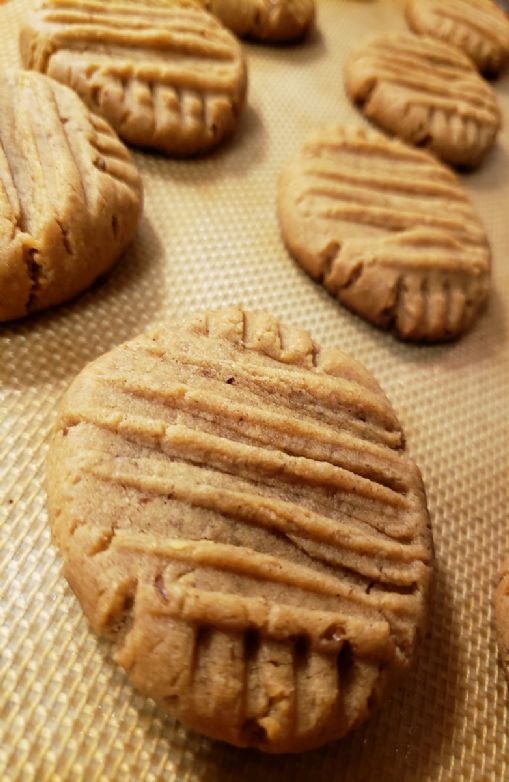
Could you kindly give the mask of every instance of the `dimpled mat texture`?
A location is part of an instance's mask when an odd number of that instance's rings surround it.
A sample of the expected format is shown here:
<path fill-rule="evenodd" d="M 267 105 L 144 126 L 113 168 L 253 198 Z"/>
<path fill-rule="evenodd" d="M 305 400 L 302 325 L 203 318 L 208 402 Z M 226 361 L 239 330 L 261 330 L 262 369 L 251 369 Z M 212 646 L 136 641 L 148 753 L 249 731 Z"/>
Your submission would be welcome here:
<path fill-rule="evenodd" d="M 508 692 L 497 658 L 491 601 L 494 578 L 507 545 L 509 409 L 508 271 L 509 223 L 509 74 L 494 84 L 507 125 L 496 148 L 477 172 L 462 179 L 483 219 L 494 249 L 493 292 L 487 310 L 467 336 L 450 345 L 422 348 L 399 343 L 343 309 L 290 259 L 280 240 L 275 211 L 276 179 L 281 169 L 319 122 L 363 120 L 345 98 L 340 75 L 343 60 L 367 33 L 404 29 L 403 5 L 389 0 L 319 0 L 318 31 L 306 44 L 288 48 L 246 47 L 250 70 L 249 104 L 234 140 L 211 156 L 188 163 L 135 153 L 145 181 L 146 207 L 138 240 L 125 259 L 103 281 L 74 302 L 22 323 L 0 326 L 0 678 L 0 780 L 60 781 L 279 782 L 422 782 L 502 782 L 509 779 Z M 187 731 L 134 691 L 110 657 L 111 649 L 89 629 L 77 602 L 60 573 L 61 559 L 49 541 L 43 484 L 43 466 L 57 399 L 84 364 L 166 316 L 233 303 L 268 309 L 286 321 L 301 324 L 323 345 L 336 345 L 355 355 L 375 374 L 389 396 L 408 437 L 409 451 L 421 467 L 428 494 L 437 554 L 434 603 L 429 632 L 414 672 L 369 722 L 341 742 L 306 755 L 270 757 L 216 743 Z M 26 0 L 11 0 L 0 6 L 0 66 L 17 63 L 17 31 Z"/>

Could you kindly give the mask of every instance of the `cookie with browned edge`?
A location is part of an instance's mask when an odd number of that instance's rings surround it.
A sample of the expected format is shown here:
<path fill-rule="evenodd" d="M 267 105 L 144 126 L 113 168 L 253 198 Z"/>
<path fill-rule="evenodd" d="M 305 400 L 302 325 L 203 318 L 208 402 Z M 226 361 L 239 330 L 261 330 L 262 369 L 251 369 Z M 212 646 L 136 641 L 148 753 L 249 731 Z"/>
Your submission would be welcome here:
<path fill-rule="evenodd" d="M 490 248 L 479 218 L 454 173 L 427 152 L 357 127 L 330 126 L 318 131 L 308 140 L 280 177 L 278 196 L 279 221 L 284 240 L 291 253 L 311 276 L 322 283 L 343 304 L 377 326 L 391 328 L 403 339 L 429 341 L 448 339 L 462 334 L 476 318 L 488 294 L 490 285 Z"/>
<path fill-rule="evenodd" d="M 445 161 L 453 165 L 472 167 L 478 165 L 494 143 L 501 124 L 501 116 L 493 89 L 478 73 L 472 61 L 456 47 L 438 40 L 408 33 L 378 35 L 370 39 L 353 52 L 346 62 L 344 70 L 346 90 L 351 99 L 359 105 L 366 117 L 385 130 L 414 145 L 428 148 Z"/>
<path fill-rule="evenodd" d="M 509 18 L 492 0 L 410 0 L 406 7 L 406 17 L 409 25 L 414 32 L 442 40 L 456 46 L 471 58 L 481 72 L 491 75 L 497 75 L 505 65 L 509 57 Z"/>
<path fill-rule="evenodd" d="M 115 641 L 115 660 L 127 671 L 133 684 L 192 728 L 218 739 L 271 752 L 298 752 L 340 737 L 367 717 L 390 686 L 409 667 L 420 644 L 427 613 L 432 551 L 428 514 L 420 472 L 406 452 L 403 433 L 392 408 L 373 377 L 355 361 L 335 348 L 320 348 L 303 329 L 282 324 L 268 314 L 232 308 L 192 316 L 177 325 L 166 324 L 111 351 L 85 368 L 64 396 L 49 453 L 47 482 L 49 515 L 55 541 L 64 555 L 65 573 L 94 629 Z"/>
<path fill-rule="evenodd" d="M 312 26 L 315 14 L 315 0 L 198 0 L 202 6 L 217 16 L 228 27 L 239 36 L 252 38 L 270 43 L 279 43 L 294 40 L 303 36 Z"/>
<path fill-rule="evenodd" d="M 109 0 L 38 0 L 34 8 L 27 16 L 20 37 L 21 58 L 25 67 L 41 71 L 72 87 L 89 107 L 106 118 L 126 142 L 138 146 L 152 148 L 175 156 L 196 154 L 210 149 L 234 132 L 244 103 L 247 85 L 246 64 L 240 45 L 233 34 L 214 17 L 192 0 Z"/>
<path fill-rule="evenodd" d="M 72 90 L 38 73 L 12 70 L 0 75 L 0 217 L 2 228 L 0 236 L 0 321 L 9 320 L 42 310 L 67 300 L 88 287 L 117 260 L 134 238 L 142 212 L 142 188 L 140 176 L 128 151 L 105 120 L 91 113 Z"/>

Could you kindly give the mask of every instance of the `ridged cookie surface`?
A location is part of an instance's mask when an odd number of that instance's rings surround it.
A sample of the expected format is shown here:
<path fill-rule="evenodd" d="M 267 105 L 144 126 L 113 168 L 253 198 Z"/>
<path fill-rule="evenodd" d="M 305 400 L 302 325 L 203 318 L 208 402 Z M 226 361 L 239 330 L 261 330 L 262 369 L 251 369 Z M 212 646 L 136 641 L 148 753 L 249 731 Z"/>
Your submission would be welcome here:
<path fill-rule="evenodd" d="M 364 114 L 382 128 L 412 144 L 429 148 L 445 161 L 454 165 L 476 166 L 494 142 L 501 123 L 500 113 L 493 89 L 479 75 L 471 60 L 456 47 L 428 37 L 402 33 L 391 35 L 379 35 L 369 40 L 353 53 L 347 61 L 344 69 L 346 90 L 351 98 L 360 105 Z"/>
<path fill-rule="evenodd" d="M 7 71 L 0 76 L 0 284 L 0 321 L 21 317 L 67 300 L 90 285 L 115 262 L 135 236 L 142 209 L 142 187 L 139 174 L 127 150 L 106 122 L 90 112 L 72 90 L 40 74 L 22 71 Z"/>
<path fill-rule="evenodd" d="M 509 56 L 509 19 L 493 0 L 410 0 L 406 7 L 407 21 L 414 32 L 443 40 L 458 47 L 474 61 L 480 71 L 495 75 L 504 67 Z"/>
<path fill-rule="evenodd" d="M 315 8 L 314 0 L 199 0 L 200 4 L 212 13 L 218 16 L 225 25 L 234 31 L 237 35 L 274 43 L 293 40 L 302 36 L 311 26 L 314 20 Z"/>
<path fill-rule="evenodd" d="M 233 132 L 244 102 L 247 82 L 245 61 L 239 44 L 233 35 L 196 3 L 183 0 L 109 0 L 39 0 L 34 10 L 28 15 L 20 37 L 21 56 L 25 67 L 41 71 L 71 86 L 91 108 L 104 116 L 124 140 L 134 145 L 153 148 L 175 155 L 189 155 L 208 150 Z"/>
<path fill-rule="evenodd" d="M 339 301 L 364 318 L 383 328 L 392 328 L 404 339 L 431 341 L 452 338 L 464 332 L 476 317 L 489 292 L 490 250 L 484 230 L 472 206 L 453 172 L 436 161 L 432 155 L 376 133 L 353 127 L 332 126 L 317 132 L 303 147 L 281 176 L 278 195 L 279 221 L 284 240 L 290 251 L 312 277 L 322 282 Z"/>
<path fill-rule="evenodd" d="M 159 701 L 187 725 L 213 737 L 270 752 L 302 751 L 341 736 L 367 716 L 391 681 L 407 668 L 418 646 L 426 616 L 432 549 L 426 502 L 419 471 L 406 454 L 401 427 L 380 387 L 363 367 L 336 349 L 320 349 L 303 330 L 282 325 L 269 315 L 232 308 L 195 316 L 178 326 L 164 326 L 123 345 L 86 367 L 64 397 L 49 455 L 48 494 L 51 526 L 65 560 L 65 573 L 94 628 L 117 641 L 116 659 L 140 690 Z"/>

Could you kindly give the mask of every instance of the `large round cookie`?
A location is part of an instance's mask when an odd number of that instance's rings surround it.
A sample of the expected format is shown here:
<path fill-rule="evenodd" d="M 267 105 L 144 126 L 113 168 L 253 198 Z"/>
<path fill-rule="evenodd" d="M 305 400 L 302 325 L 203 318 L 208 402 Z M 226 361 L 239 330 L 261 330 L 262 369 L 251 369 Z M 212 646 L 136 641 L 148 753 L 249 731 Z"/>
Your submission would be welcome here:
<path fill-rule="evenodd" d="M 346 90 L 351 98 L 360 105 L 364 114 L 382 128 L 412 144 L 427 147 L 445 161 L 454 165 L 476 166 L 494 142 L 502 121 L 493 89 L 479 75 L 471 60 L 457 48 L 437 40 L 407 33 L 389 35 L 379 35 L 367 41 L 348 58 L 344 69 Z"/>
<path fill-rule="evenodd" d="M 384 394 L 366 369 L 336 349 L 320 349 L 304 330 L 282 325 L 269 315 L 232 308 L 195 316 L 178 326 L 164 326 L 119 347 L 88 366 L 72 384 L 62 403 L 48 461 L 48 501 L 52 530 L 65 559 L 65 573 L 94 629 L 116 641 L 115 658 L 138 688 L 161 703 L 187 725 L 213 737 L 270 752 L 302 751 L 339 737 L 367 717 L 392 682 L 410 665 L 421 639 L 427 611 L 432 547 L 426 503 L 419 470 L 407 455 L 400 426 Z"/>
<path fill-rule="evenodd" d="M 307 32 L 313 23 L 315 12 L 315 5 L 314 0 L 199 0 L 200 4 L 212 13 L 218 16 L 224 24 L 240 36 L 253 38 L 258 40 L 275 43 L 293 40 L 299 38 Z"/>
<path fill-rule="evenodd" d="M 287 247 L 311 276 L 324 284 L 339 301 L 369 321 L 383 328 L 392 328 L 404 339 L 431 341 L 455 337 L 465 331 L 476 317 L 488 294 L 490 271 L 490 249 L 480 221 L 452 171 L 439 163 L 427 152 L 414 149 L 396 140 L 390 140 L 375 132 L 353 127 L 332 126 L 317 132 L 303 147 L 281 176 L 278 195 L 278 208 L 281 230 Z"/>
<path fill-rule="evenodd" d="M 41 71 L 71 86 L 93 110 L 103 115 L 125 141 L 134 145 L 153 148 L 174 155 L 189 155 L 208 150 L 233 132 L 244 102 L 247 82 L 245 62 L 239 42 L 212 16 L 191 0 L 108 0 L 38 0 L 35 8 L 28 15 L 20 36 L 21 57 L 25 67 Z"/>
<path fill-rule="evenodd" d="M 458 47 L 473 60 L 481 72 L 496 75 L 504 66 L 509 56 L 509 20 L 504 12 L 491 0 L 410 0 L 406 7 L 406 18 L 411 28 L 417 33 L 440 39 Z"/>
<path fill-rule="evenodd" d="M 135 236 L 142 209 L 142 187 L 139 174 L 128 152 L 107 123 L 90 112 L 72 90 L 42 75 L 31 72 L 7 71 L 0 76 L 0 217 L 2 228 L 0 239 L 0 321 L 21 317 L 67 300 L 90 285 L 115 262 Z"/>

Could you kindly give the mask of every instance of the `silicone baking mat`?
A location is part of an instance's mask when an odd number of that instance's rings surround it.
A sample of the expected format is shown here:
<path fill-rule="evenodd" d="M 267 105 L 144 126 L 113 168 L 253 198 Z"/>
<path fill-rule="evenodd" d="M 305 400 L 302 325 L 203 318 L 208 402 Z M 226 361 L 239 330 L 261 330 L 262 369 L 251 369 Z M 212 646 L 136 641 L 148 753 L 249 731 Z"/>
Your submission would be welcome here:
<path fill-rule="evenodd" d="M 493 292 L 487 309 L 470 334 L 454 344 L 436 347 L 403 345 L 347 312 L 307 277 L 288 256 L 280 240 L 274 206 L 278 172 L 309 133 L 322 122 L 361 120 L 343 93 L 341 67 L 347 52 L 370 31 L 404 28 L 401 4 L 380 0 L 323 0 L 319 5 L 317 31 L 302 45 L 280 48 L 246 45 L 250 71 L 250 100 L 234 140 L 215 153 L 197 161 L 170 161 L 154 155 L 135 154 L 145 181 L 146 207 L 139 237 L 127 256 L 100 284 L 70 304 L 21 322 L 0 326 L 0 780 L 74 781 L 283 782 L 400 782 L 430 780 L 487 782 L 509 780 L 508 693 L 497 656 L 490 599 L 497 569 L 507 545 L 509 465 L 509 359 L 507 325 L 509 298 L 509 74 L 494 85 L 508 125 L 482 169 L 462 178 L 485 223 L 494 251 Z M 71 379 L 87 362 L 161 318 L 229 303 L 270 310 L 288 321 L 303 324 L 322 344 L 335 344 L 354 354 L 374 372 L 393 402 L 408 435 L 409 447 L 422 470 L 428 493 L 436 547 L 436 582 L 429 634 L 421 648 L 417 668 L 371 720 L 344 741 L 303 756 L 266 757 L 254 751 L 241 751 L 190 733 L 133 690 L 110 659 L 110 647 L 91 632 L 61 574 L 59 555 L 51 545 L 45 508 L 43 466 L 56 403 Z M 11 0 L 0 7 L 0 67 L 17 64 L 17 31 L 28 2 Z"/>

